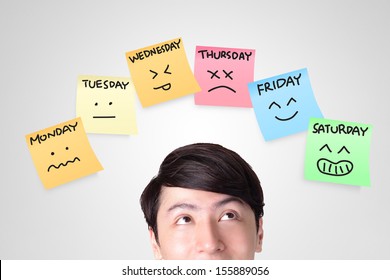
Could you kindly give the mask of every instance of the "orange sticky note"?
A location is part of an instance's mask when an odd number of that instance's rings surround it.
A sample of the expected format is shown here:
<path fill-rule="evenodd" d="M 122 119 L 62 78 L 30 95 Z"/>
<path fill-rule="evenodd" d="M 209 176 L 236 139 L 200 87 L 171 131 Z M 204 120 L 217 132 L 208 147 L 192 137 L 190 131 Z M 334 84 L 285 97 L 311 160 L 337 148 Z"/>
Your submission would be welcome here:
<path fill-rule="evenodd" d="M 27 144 L 35 166 L 39 176 L 45 188 L 50 189 L 57 186 L 90 174 L 103 170 L 103 168 L 94 153 L 89 143 L 81 118 L 76 118 L 66 122 L 26 135 Z"/>
<path fill-rule="evenodd" d="M 200 87 L 189 65 L 181 38 L 177 38 L 169 41 L 164 42 L 136 50 L 127 52 L 126 57 L 131 76 L 141 103 L 143 107 L 146 107 L 174 99 L 200 91 Z"/>

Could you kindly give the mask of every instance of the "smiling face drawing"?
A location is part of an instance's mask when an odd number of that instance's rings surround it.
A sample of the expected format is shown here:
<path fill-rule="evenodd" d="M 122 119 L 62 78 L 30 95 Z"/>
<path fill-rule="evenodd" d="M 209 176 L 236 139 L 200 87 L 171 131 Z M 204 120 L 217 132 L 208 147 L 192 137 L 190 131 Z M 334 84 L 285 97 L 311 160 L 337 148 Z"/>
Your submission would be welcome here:
<path fill-rule="evenodd" d="M 170 90 L 171 88 L 171 83 L 170 82 L 152 88 L 155 90 L 157 90 L 161 89 L 165 91 Z M 169 71 L 169 65 L 168 63 L 163 73 L 161 74 L 169 75 L 173 74 Z M 159 74 L 159 73 L 153 70 L 149 70 L 153 75 L 152 79 L 154 80 Z M 156 79 L 159 81 L 161 81 L 161 79 Z"/>
<path fill-rule="evenodd" d="M 286 117 L 282 117 L 284 118 L 277 116 L 279 115 L 275 115 L 275 119 L 279 120 L 280 121 L 288 121 L 294 118 L 298 113 L 298 111 L 294 111 L 296 112 L 292 114 L 293 115 Z M 279 104 L 274 101 L 269 105 L 268 109 L 270 110 L 274 108 L 279 109 L 283 108 L 279 105 Z M 291 97 L 287 103 L 286 106 L 291 106 L 289 105 L 293 104 L 297 102 L 295 99 Z"/>
<path fill-rule="evenodd" d="M 224 82 L 234 81 L 233 80 L 233 71 L 231 70 L 232 71 L 222 69 L 221 74 L 217 73 L 219 72 L 219 70 L 211 71 L 212 70 L 207 70 L 207 72 L 211 74 L 210 80 L 211 78 L 211 80 L 215 79 L 220 80 L 222 75 L 225 80 L 228 80 Z M 232 92 L 236 93 L 236 89 L 235 91 L 232 87 L 225 85 L 216 85 L 208 90 L 208 92 L 211 92 L 215 90 L 222 89 L 226 89 Z"/>
<path fill-rule="evenodd" d="M 343 176 L 347 175 L 351 173 L 353 169 L 353 163 L 350 161 L 345 159 L 337 161 L 337 162 L 332 161 L 326 158 L 320 158 L 317 162 L 317 169 L 323 174 L 333 176 Z M 319 151 L 332 153 L 332 151 L 327 143 L 319 149 Z M 340 150 L 336 153 L 338 154 L 345 153 L 350 154 L 349 150 L 344 146 L 342 146 Z"/>
<path fill-rule="evenodd" d="M 271 77 L 257 81 L 248 84 L 250 95 L 257 120 L 263 136 L 266 141 L 272 140 L 308 130 L 308 122 L 311 117 L 321 118 L 323 117 L 315 99 L 310 83 L 306 68 L 295 71 Z"/>
<path fill-rule="evenodd" d="M 68 160 L 64 163 L 62 162 L 56 165 L 54 164 L 52 164 L 48 167 L 47 172 L 50 172 L 51 168 L 58 169 L 61 167 L 65 167 L 69 164 L 75 163 L 77 161 L 81 161 L 79 157 L 75 156 L 72 160 Z M 51 153 L 50 153 L 52 157 L 55 157 L 56 155 L 56 153 L 52 151 Z M 67 145 L 65 148 L 65 151 L 69 151 L 69 147 Z"/>

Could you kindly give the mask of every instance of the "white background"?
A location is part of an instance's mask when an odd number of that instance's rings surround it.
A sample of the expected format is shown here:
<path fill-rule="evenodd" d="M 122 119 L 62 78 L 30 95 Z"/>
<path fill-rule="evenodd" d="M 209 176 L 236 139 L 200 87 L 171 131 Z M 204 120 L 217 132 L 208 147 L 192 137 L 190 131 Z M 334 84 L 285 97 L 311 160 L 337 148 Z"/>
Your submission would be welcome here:
<path fill-rule="evenodd" d="M 388 215 L 390 211 L 389 148 L 389 91 L 390 7 L 388 1 L 204 1 L 0 1 L 1 106 L 0 259 L 152 259 L 146 224 L 139 206 L 139 197 L 143 189 L 156 173 L 163 158 L 176 147 L 196 142 L 214 142 L 234 150 L 249 162 L 259 176 L 265 193 L 264 242 L 263 252 L 257 255 L 257 259 L 390 259 L 390 225 Z M 326 118 L 373 124 L 370 165 L 371 188 L 305 181 L 303 175 L 306 132 L 265 143 L 258 127 L 253 109 L 221 107 L 195 106 L 192 95 L 145 109 L 136 101 L 138 136 L 126 136 L 88 134 L 92 147 L 105 169 L 101 172 L 46 191 L 38 178 L 25 141 L 25 135 L 75 117 L 76 83 L 79 74 L 129 77 L 125 52 L 182 36 L 192 70 L 196 45 L 256 49 L 255 80 L 307 67 L 317 102 Z"/>

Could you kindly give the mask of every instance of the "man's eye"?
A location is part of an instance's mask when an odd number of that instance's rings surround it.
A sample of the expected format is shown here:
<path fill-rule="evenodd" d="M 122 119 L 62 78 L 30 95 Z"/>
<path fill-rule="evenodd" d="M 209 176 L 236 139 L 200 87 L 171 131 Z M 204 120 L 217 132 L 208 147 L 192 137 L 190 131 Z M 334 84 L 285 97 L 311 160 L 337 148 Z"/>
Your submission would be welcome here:
<path fill-rule="evenodd" d="M 176 223 L 176 224 L 181 225 L 187 224 L 191 222 L 191 218 L 187 216 L 184 216 L 179 219 L 178 220 Z"/>
<path fill-rule="evenodd" d="M 232 220 L 237 219 L 237 215 L 235 213 L 231 212 L 228 212 L 226 213 L 222 216 L 220 220 L 222 221 L 227 220 Z"/>

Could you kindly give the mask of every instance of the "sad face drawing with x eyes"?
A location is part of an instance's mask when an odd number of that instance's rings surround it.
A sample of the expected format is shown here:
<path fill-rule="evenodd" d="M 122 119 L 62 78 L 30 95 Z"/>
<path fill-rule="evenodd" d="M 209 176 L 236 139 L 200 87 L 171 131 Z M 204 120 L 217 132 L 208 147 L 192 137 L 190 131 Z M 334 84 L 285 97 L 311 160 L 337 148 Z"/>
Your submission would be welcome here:
<path fill-rule="evenodd" d="M 195 94 L 195 105 L 225 106 L 242 107 L 252 107 L 247 84 L 253 80 L 254 72 L 254 61 L 255 51 L 247 49 L 237 49 L 213 47 L 197 46 L 196 51 L 196 57 L 194 71 L 196 77 L 201 87 L 201 91 Z M 232 53 L 237 54 L 237 57 L 232 55 Z"/>

